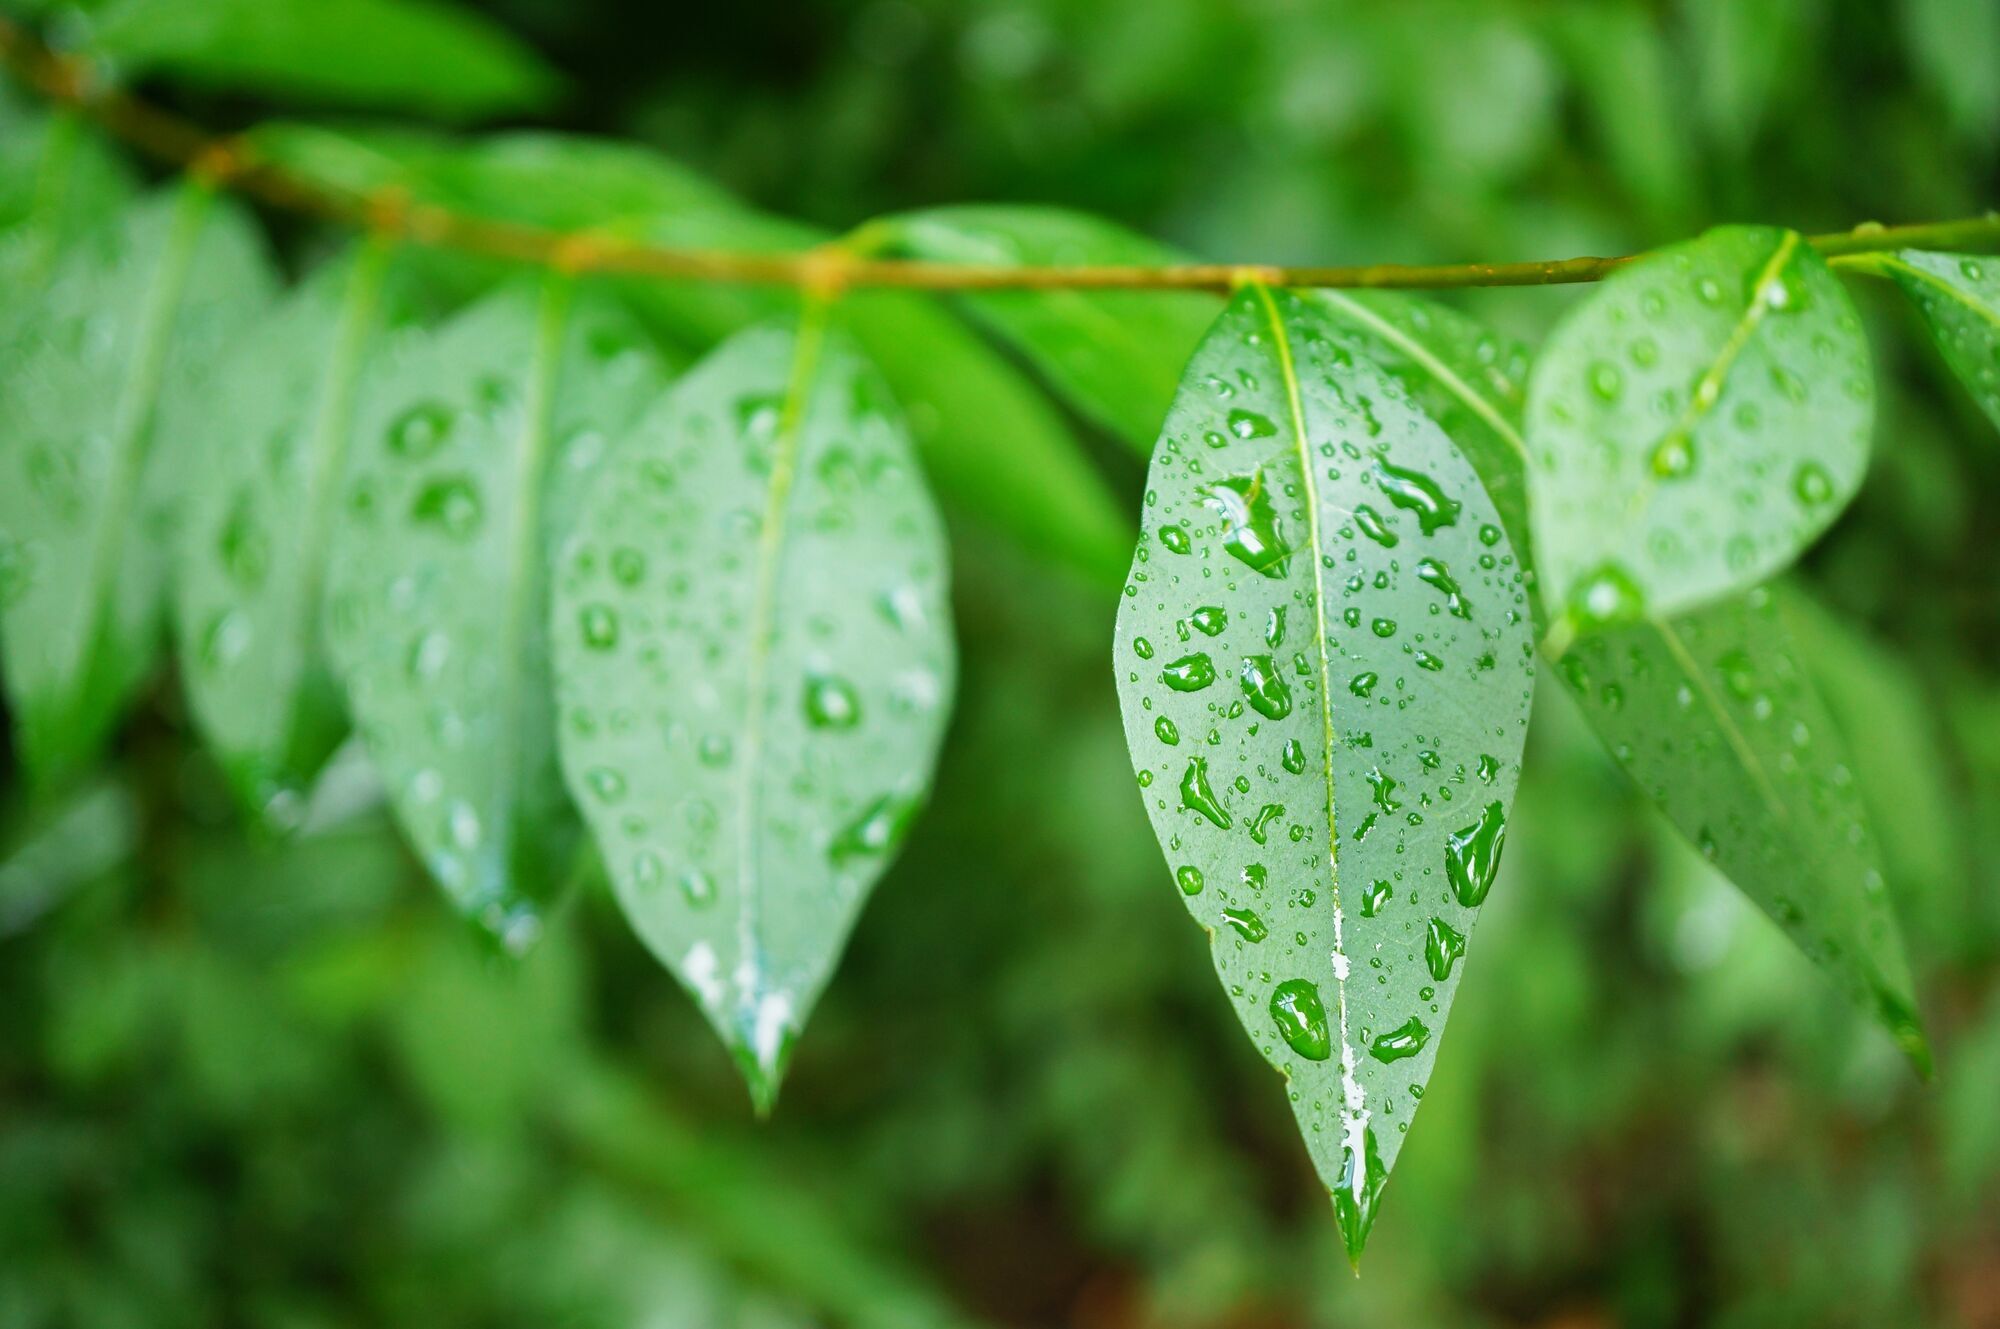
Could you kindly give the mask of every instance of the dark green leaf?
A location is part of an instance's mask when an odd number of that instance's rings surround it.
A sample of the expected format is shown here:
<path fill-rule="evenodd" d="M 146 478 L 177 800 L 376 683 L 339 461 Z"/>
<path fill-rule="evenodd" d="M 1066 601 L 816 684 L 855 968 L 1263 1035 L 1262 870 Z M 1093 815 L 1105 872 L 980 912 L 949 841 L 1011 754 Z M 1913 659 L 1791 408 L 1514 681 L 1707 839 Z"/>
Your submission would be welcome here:
<path fill-rule="evenodd" d="M 350 105 L 414 109 L 438 116 L 471 117 L 537 108 L 550 100 L 558 80 L 534 53 L 502 29 L 471 12 L 433 0 L 121 0 L 90 25 L 86 50 L 142 72 L 158 71 L 205 86 Z"/>
<path fill-rule="evenodd" d="M 350 474 L 333 528 L 326 587 L 326 642 L 353 715 L 404 828 L 457 907 L 512 950 L 526 947 L 539 932 L 543 906 L 564 871 L 573 834 L 555 765 L 545 630 L 547 542 L 603 446 L 661 390 L 660 371 L 635 330 L 611 310 L 586 301 L 571 316 L 566 281 L 551 277 L 538 297 L 531 285 L 503 289 L 431 334 L 405 332 L 372 363 L 355 415 Z"/>
<path fill-rule="evenodd" d="M 1359 1257 L 1378 1195 L 1430 1070 L 1478 906 L 1492 882 L 1528 720 L 1534 666 L 1522 570 L 1475 471 L 1395 379 L 1355 352 L 1318 301 L 1252 286 L 1237 297 L 1196 352 L 1153 461 L 1145 523 L 1117 629 L 1116 660 L 1127 738 L 1149 813 L 1190 910 L 1213 937 L 1215 963 L 1247 1030 L 1282 1074 L 1352 1255 Z"/>
<path fill-rule="evenodd" d="M 1189 355 L 1222 306 L 1217 297 L 1190 291 L 1105 291 L 1053 289 L 969 293 L 961 298 L 976 316 L 1022 352 L 1079 411 L 1149 454 Z M 1002 266 L 1080 265 L 1155 266 L 1181 260 L 1174 250 L 1086 214 L 1036 207 L 958 206 L 893 217 L 878 223 L 892 247 L 912 256 L 935 261 Z"/>
<path fill-rule="evenodd" d="M 28 765 L 41 780 L 55 779 L 88 760 L 156 659 L 164 609 L 169 527 L 184 475 L 152 438 L 165 386 L 195 382 L 229 335 L 267 303 L 273 282 L 259 241 L 243 214 L 195 186 L 148 197 L 113 224 L 73 243 L 34 306 L 10 326 L 0 357 L 0 609 L 6 680 Z"/>
<path fill-rule="evenodd" d="M 1917 307 L 1944 358 L 1996 426 L 2000 426 L 2000 258 L 1906 250 L 1894 254 L 1872 255 L 1854 262 L 1890 276 Z"/>
<path fill-rule="evenodd" d="M 65 110 L 50 115 L 24 114 L 0 126 L 0 311 L 28 307 L 28 295 L 48 278 L 65 243 L 104 222 L 130 201 L 135 189 L 129 170 L 84 123 L 78 113 Z"/>
<path fill-rule="evenodd" d="M 199 480 L 189 495 L 180 551 L 177 616 L 182 673 L 196 722 L 247 808 L 275 825 L 289 824 L 302 809 L 301 795 L 344 729 L 344 718 L 321 659 L 319 598 L 362 368 L 378 319 L 388 253 L 372 244 L 350 259 L 323 269 L 243 335 L 223 361 L 199 410 L 179 412 L 162 422 Z"/>
<path fill-rule="evenodd" d="M 1815 685 L 1793 627 L 1795 612 L 1784 589 L 1760 588 L 1673 620 L 1629 625 L 1579 638 L 1562 658 L 1559 671 L 1613 757 L 1672 822 L 1865 1010 L 1886 1025 L 1920 1070 L 1928 1070 L 1929 1054 L 1917 1017 L 1908 969 L 1856 774 L 1856 765 Z"/>
<path fill-rule="evenodd" d="M 794 1040 L 835 965 L 850 927 L 924 797 L 949 708 L 954 673 L 943 536 L 899 414 L 875 369 L 810 317 L 800 331 L 766 326 L 742 333 L 701 363 L 624 442 L 593 485 L 559 563 L 553 629 L 562 716 L 560 742 L 565 775 L 591 826 L 626 914 L 649 947 L 685 983 L 739 1062 L 760 1109 L 773 1100 Z"/>
<path fill-rule="evenodd" d="M 1986 0 L 1908 0 L 1898 8 L 1914 63 L 1934 87 L 1961 137 L 1981 146 L 1991 146 L 2000 127 L 2000 8 Z"/>
<path fill-rule="evenodd" d="M 1796 233 L 1769 228 L 1725 227 L 1661 251 L 1614 273 L 1562 321 L 1536 363 L 1528 403 L 1536 559 L 1551 604 L 1579 623 L 1671 616 L 1757 583 L 1788 564 L 1836 517 L 1859 485 L 1867 463 L 1875 401 L 1866 346 L 1848 295 L 1815 251 Z"/>

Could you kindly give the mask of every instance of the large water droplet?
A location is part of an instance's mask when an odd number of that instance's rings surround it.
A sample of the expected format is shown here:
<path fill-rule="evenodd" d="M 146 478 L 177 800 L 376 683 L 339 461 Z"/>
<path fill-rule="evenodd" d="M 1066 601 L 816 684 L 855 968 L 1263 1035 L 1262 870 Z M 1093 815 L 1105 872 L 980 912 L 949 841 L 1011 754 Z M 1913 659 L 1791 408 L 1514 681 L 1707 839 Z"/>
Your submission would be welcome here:
<path fill-rule="evenodd" d="M 1401 1026 L 1374 1039 L 1370 1047 L 1370 1055 L 1380 1062 L 1390 1063 L 1416 1055 L 1427 1043 L 1430 1030 L 1417 1017 L 1412 1016 Z"/>
<path fill-rule="evenodd" d="M 1464 953 L 1466 942 L 1464 935 L 1440 918 L 1433 917 L 1428 924 L 1425 945 L 1426 964 L 1433 978 L 1440 983 L 1449 978 L 1456 962 Z"/>
<path fill-rule="evenodd" d="M 1243 660 L 1239 676 L 1241 688 L 1253 709 L 1270 719 L 1284 719 L 1292 709 L 1291 691 L 1270 655 L 1250 655 Z"/>
<path fill-rule="evenodd" d="M 806 678 L 804 692 L 804 710 L 809 724 L 816 729 L 844 730 L 853 728 L 861 719 L 861 708 L 857 692 L 849 682 L 837 676 L 813 673 Z"/>
<path fill-rule="evenodd" d="M 1224 910 L 1222 917 L 1244 940 L 1253 943 L 1262 942 L 1268 935 L 1268 927 L 1256 912 L 1247 908 L 1230 908 Z"/>
<path fill-rule="evenodd" d="M 1490 890 L 1495 878 L 1504 842 L 1505 822 L 1505 807 L 1497 800 L 1489 804 L 1476 822 L 1448 836 L 1446 852 L 1446 873 L 1455 896 L 1461 904 L 1469 908 L 1478 906 Z"/>
<path fill-rule="evenodd" d="M 1203 653 L 1193 653 L 1170 663 L 1162 671 L 1161 677 L 1168 687 L 1182 693 L 1198 691 L 1213 684 L 1216 674 L 1210 657 Z"/>
<path fill-rule="evenodd" d="M 1179 785 L 1183 809 L 1193 811 L 1220 828 L 1226 829 L 1233 824 L 1232 817 L 1216 796 L 1209 784 L 1206 758 L 1196 757 L 1191 759 Z"/>
<path fill-rule="evenodd" d="M 1285 541 L 1271 498 L 1265 486 L 1262 467 L 1250 475 L 1226 478 L 1200 488 L 1201 500 L 1221 517 L 1225 547 L 1230 554 L 1260 574 L 1275 579 L 1283 576 L 1291 549 Z"/>
<path fill-rule="evenodd" d="M 1332 1044 L 1326 1010 L 1316 986 L 1306 979 L 1291 979 L 1281 983 L 1273 990 L 1269 1005 L 1270 1012 L 1282 1038 L 1297 1055 L 1313 1061 L 1326 1061 L 1332 1056 Z"/>
<path fill-rule="evenodd" d="M 1420 472 L 1395 466 L 1385 460 L 1377 460 L 1373 477 L 1394 506 L 1414 513 L 1423 534 L 1427 536 L 1441 528 L 1455 524 L 1462 506 L 1459 502 L 1448 497 L 1432 478 Z"/>

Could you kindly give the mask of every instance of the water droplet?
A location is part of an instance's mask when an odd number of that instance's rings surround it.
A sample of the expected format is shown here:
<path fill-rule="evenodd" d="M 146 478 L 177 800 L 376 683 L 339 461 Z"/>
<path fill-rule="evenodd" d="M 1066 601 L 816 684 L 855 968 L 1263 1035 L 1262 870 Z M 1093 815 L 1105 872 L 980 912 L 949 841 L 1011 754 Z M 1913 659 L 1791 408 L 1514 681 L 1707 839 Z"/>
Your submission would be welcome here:
<path fill-rule="evenodd" d="M 1433 978 L 1440 983 L 1449 978 L 1456 962 L 1464 953 L 1467 938 L 1442 919 L 1434 917 L 1428 923 L 1425 945 L 1426 964 Z"/>
<path fill-rule="evenodd" d="M 1400 540 L 1388 527 L 1380 515 L 1370 505 L 1360 504 L 1354 510 L 1355 523 L 1362 533 L 1386 548 L 1396 547 Z"/>
<path fill-rule="evenodd" d="M 614 550 L 610 558 L 610 569 L 615 580 L 627 587 L 637 586 L 644 579 L 646 564 L 645 556 L 638 550 L 630 547 L 621 547 Z"/>
<path fill-rule="evenodd" d="M 1694 469 L 1695 451 L 1691 437 L 1684 430 L 1675 430 L 1664 437 L 1653 449 L 1650 459 L 1651 470 L 1655 476 L 1666 479 L 1679 478 L 1687 475 Z"/>
<path fill-rule="evenodd" d="M 442 671 L 449 658 L 451 645 L 449 636 L 442 631 L 430 630 L 419 635 L 410 646 L 407 662 L 407 672 L 414 681 L 427 682 L 436 678 Z"/>
<path fill-rule="evenodd" d="M 236 610 L 228 610 L 216 616 L 202 634 L 200 653 L 202 663 L 211 670 L 226 668 L 239 660 L 249 647 L 252 636 L 252 626 L 246 615 Z"/>
<path fill-rule="evenodd" d="M 1302 773 L 1305 768 L 1305 755 L 1301 745 L 1297 739 L 1291 739 L 1286 742 L 1282 756 L 1282 763 L 1285 769 L 1294 774 Z"/>
<path fill-rule="evenodd" d="M 392 422 L 387 433 L 387 445 L 391 453 L 407 461 L 420 461 L 436 453 L 448 437 L 455 417 L 453 410 L 442 402 L 433 401 L 418 404 L 407 409 Z"/>
<path fill-rule="evenodd" d="M 615 647 L 619 637 L 619 626 L 616 612 L 606 604 L 594 603 L 583 608 L 580 614 L 580 626 L 582 641 L 590 649 L 602 651 Z"/>
<path fill-rule="evenodd" d="M 430 481 L 418 493 L 411 507 L 411 518 L 423 524 L 435 527 L 454 539 L 464 539 L 476 532 L 484 515 L 478 492 L 471 479 L 465 476 L 451 476 Z"/>
<path fill-rule="evenodd" d="M 837 676 L 811 673 L 805 680 L 803 703 L 807 721 L 813 728 L 825 730 L 847 730 L 858 724 L 862 715 L 858 695 L 852 684 Z"/>
<path fill-rule="evenodd" d="M 1222 917 L 1244 940 L 1253 943 L 1262 942 L 1268 935 L 1268 927 L 1255 911 L 1245 908 L 1224 909 Z"/>
<path fill-rule="evenodd" d="M 828 850 L 828 858 L 837 866 L 860 857 L 886 854 L 900 844 L 919 808 L 914 798 L 899 793 L 887 793 L 867 804 L 852 821 L 833 837 Z"/>
<path fill-rule="evenodd" d="M 1254 710 L 1270 719 L 1284 719 L 1293 708 L 1290 689 L 1270 655 L 1249 655 L 1243 660 L 1239 676 L 1240 687 Z"/>
<path fill-rule="evenodd" d="M 1205 758 L 1196 757 L 1191 759 L 1180 782 L 1180 789 L 1183 810 L 1193 811 L 1219 828 L 1228 829 L 1234 822 L 1226 808 L 1218 800 L 1209 783 Z"/>
<path fill-rule="evenodd" d="M 1178 692 L 1187 693 L 1201 690 L 1211 685 L 1215 679 L 1215 671 L 1210 657 L 1204 653 L 1193 653 L 1170 663 L 1162 670 L 1161 679 L 1170 688 Z"/>
<path fill-rule="evenodd" d="M 1200 894 L 1205 884 L 1204 877 L 1200 869 L 1192 865 L 1184 865 L 1176 869 L 1175 875 L 1176 883 L 1184 895 L 1192 897 Z"/>
<path fill-rule="evenodd" d="M 1188 530 L 1184 526 L 1176 524 L 1162 525 L 1158 531 L 1160 541 L 1171 552 L 1184 555 L 1190 552 L 1192 543 Z"/>
<path fill-rule="evenodd" d="M 1393 884 L 1385 879 L 1379 879 L 1370 883 L 1362 895 L 1361 910 L 1363 917 L 1375 917 L 1381 909 L 1393 896 Z"/>
<path fill-rule="evenodd" d="M 1368 697 L 1379 682 L 1379 675 L 1373 671 L 1362 671 L 1351 678 L 1348 686 L 1352 695 L 1362 698 Z"/>
<path fill-rule="evenodd" d="M 1593 361 L 1588 370 L 1588 380 L 1592 391 L 1601 401 L 1614 402 L 1622 395 L 1623 373 L 1613 364 L 1608 361 Z"/>
<path fill-rule="evenodd" d="M 1808 461 L 1799 466 L 1794 477 L 1793 490 L 1800 502 L 1808 507 L 1820 507 L 1834 498 L 1835 487 L 1831 476 L 1827 470 L 1818 463 Z"/>
<path fill-rule="evenodd" d="M 1283 577 L 1291 548 L 1284 540 L 1271 498 L 1265 487 L 1263 471 L 1261 467 L 1249 476 L 1228 477 L 1200 488 L 1201 500 L 1221 517 L 1225 547 L 1230 554 L 1260 574 L 1274 579 Z"/>
<path fill-rule="evenodd" d="M 1180 737 L 1178 728 L 1171 719 L 1161 715 L 1155 722 L 1155 732 L 1160 741 L 1168 745 L 1177 745 Z"/>
<path fill-rule="evenodd" d="M 1213 637 L 1222 632 L 1226 626 L 1227 614 L 1222 608 L 1214 606 L 1204 606 L 1194 611 L 1190 618 L 1191 625 L 1205 635 Z"/>
<path fill-rule="evenodd" d="M 1447 837 L 1446 873 L 1458 903 L 1470 908 L 1477 907 L 1487 895 L 1495 879 L 1504 842 L 1505 809 L 1499 801 L 1490 802 L 1475 824 L 1463 828 Z"/>
<path fill-rule="evenodd" d="M 1645 603 L 1644 595 L 1628 573 L 1617 563 L 1605 563 L 1578 582 L 1571 596 L 1572 613 L 1585 625 L 1606 625 L 1633 620 L 1643 616 Z"/>
<path fill-rule="evenodd" d="M 704 908 L 712 903 L 716 895 L 715 883 L 709 874 L 699 869 L 690 869 L 683 874 L 680 880 L 682 895 L 691 908 Z"/>
<path fill-rule="evenodd" d="M 1417 1017 L 1413 1016 L 1398 1028 L 1375 1038 L 1370 1047 L 1370 1055 L 1382 1063 L 1391 1063 L 1416 1055 L 1428 1042 L 1429 1030 Z"/>
<path fill-rule="evenodd" d="M 1374 479 L 1393 505 L 1413 513 L 1423 534 L 1429 537 L 1439 529 L 1456 523 L 1462 504 L 1446 496 L 1434 480 L 1420 472 L 1397 467 L 1379 458 L 1374 469 Z"/>
<path fill-rule="evenodd" d="M 1432 586 L 1445 596 L 1446 609 L 1451 615 L 1464 619 L 1470 619 L 1470 611 L 1463 597 L 1461 588 L 1442 561 L 1430 558 L 1419 560 L 1416 570 L 1419 579 Z"/>
<path fill-rule="evenodd" d="M 1297 1055 L 1313 1061 L 1326 1061 L 1332 1056 L 1332 1045 L 1326 1010 L 1316 986 L 1306 979 L 1291 979 L 1276 985 L 1268 1007 L 1281 1036 Z"/>
<path fill-rule="evenodd" d="M 1247 440 L 1275 436 L 1277 427 L 1266 415 L 1240 408 L 1230 411 L 1227 420 L 1229 431 L 1240 439 Z"/>
<path fill-rule="evenodd" d="M 585 781 L 592 794 L 600 801 L 608 804 L 618 802 L 626 793 L 626 783 L 623 774 L 613 768 L 600 766 L 590 769 L 585 776 Z"/>

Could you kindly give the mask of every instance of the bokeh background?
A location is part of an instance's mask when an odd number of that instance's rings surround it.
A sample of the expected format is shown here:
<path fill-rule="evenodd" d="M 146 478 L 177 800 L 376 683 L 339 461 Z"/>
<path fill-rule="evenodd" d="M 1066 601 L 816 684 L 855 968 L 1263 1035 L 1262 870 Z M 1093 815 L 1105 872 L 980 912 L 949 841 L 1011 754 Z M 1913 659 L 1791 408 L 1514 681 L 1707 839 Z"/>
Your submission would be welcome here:
<path fill-rule="evenodd" d="M 1874 802 L 1940 1068 L 1930 1086 L 1749 906 L 1642 806 L 1554 687 L 1543 687 L 1517 816 L 1436 1071 L 1356 1278 L 1273 1076 L 1237 1028 L 1147 829 L 1122 748 L 1108 656 L 1114 596 L 962 521 L 954 545 L 964 686 L 932 806 L 868 908 L 770 1121 L 756 1124 L 729 1058 L 598 888 L 585 887 L 524 965 L 493 960 L 454 922 L 348 764 L 329 777 L 354 814 L 283 846 L 247 839 L 165 679 L 100 782 L 60 809 L 29 815 L 0 773 L 0 1326 L 840 1326 L 1841 1325 L 2000 1325 L 2000 443 L 1885 291 L 1862 291 L 1884 387 L 1875 469 L 1862 498 L 1806 563 L 1807 580 L 1853 626 L 1825 667 Z M 1214 258 L 1276 261 L 1447 260 L 1630 251 L 1734 219 L 1818 228 L 1965 215 L 2000 201 L 2000 4 L 1992 0 L 1397 0 L 1397 4 L 1219 0 L 499 0 L 486 6 L 569 73 L 572 93 L 549 123 L 652 143 L 771 209 L 841 229 L 884 211 L 952 201 L 1050 201 L 1100 212 Z M 1539 290 L 1468 295 L 1460 303 L 1512 333 L 1535 339 L 1575 295 Z M 250 123 L 265 107 L 161 91 L 211 124 Z M 1137 460 L 1077 427 L 1136 510 Z"/>

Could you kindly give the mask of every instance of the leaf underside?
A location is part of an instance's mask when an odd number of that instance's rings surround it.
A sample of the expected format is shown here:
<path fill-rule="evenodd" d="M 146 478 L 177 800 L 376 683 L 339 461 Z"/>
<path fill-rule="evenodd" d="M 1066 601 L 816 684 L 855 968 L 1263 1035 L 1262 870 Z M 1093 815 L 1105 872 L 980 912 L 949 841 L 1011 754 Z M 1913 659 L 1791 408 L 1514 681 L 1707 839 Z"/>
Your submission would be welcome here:
<path fill-rule="evenodd" d="M 1117 625 L 1115 661 L 1128 741 L 1151 821 L 1191 913 L 1212 936 L 1215 964 L 1248 1033 L 1286 1078 L 1307 1145 L 1332 1196 L 1350 1255 L 1357 1257 L 1434 1057 L 1479 903 L 1492 883 L 1528 721 L 1533 677 L 1532 641 L 1521 567 L 1474 470 L 1391 377 L 1354 352 L 1316 302 L 1253 286 L 1237 296 L 1195 353 L 1152 463 L 1143 531 Z"/>
<path fill-rule="evenodd" d="M 559 562 L 552 620 L 564 775 L 595 836 L 622 907 L 644 941 L 690 990 L 740 1065 L 760 1110 L 773 1100 L 794 1039 L 832 970 L 865 897 L 892 857 L 928 786 L 954 683 L 944 540 L 901 419 L 880 377 L 846 342 L 811 319 L 800 329 L 766 325 L 737 335 L 702 362 L 623 442 L 587 495 Z"/>

